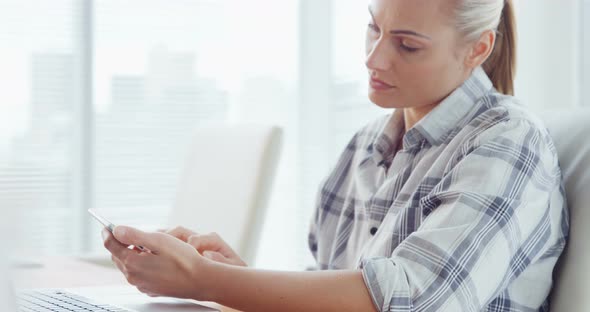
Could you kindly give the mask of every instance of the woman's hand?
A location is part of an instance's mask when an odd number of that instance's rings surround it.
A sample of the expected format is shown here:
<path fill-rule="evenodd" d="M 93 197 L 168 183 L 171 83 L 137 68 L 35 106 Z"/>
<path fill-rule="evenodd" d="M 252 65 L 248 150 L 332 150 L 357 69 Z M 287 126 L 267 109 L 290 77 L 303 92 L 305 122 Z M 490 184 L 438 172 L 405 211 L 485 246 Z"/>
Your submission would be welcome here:
<path fill-rule="evenodd" d="M 247 265 L 239 256 L 217 233 L 200 234 L 180 226 L 169 230 L 161 230 L 161 232 L 174 236 L 180 240 L 189 244 L 195 248 L 199 253 L 205 257 L 215 261 L 227 264 L 246 267 Z"/>
<path fill-rule="evenodd" d="M 106 230 L 103 231 L 104 245 L 112 254 L 112 259 L 124 274 L 130 284 L 134 285 L 142 292 L 152 296 L 163 296 L 195 299 L 201 301 L 213 301 L 228 307 L 246 311 L 373 311 L 376 310 L 360 270 L 338 270 L 318 272 L 286 272 L 251 269 L 212 261 L 200 255 L 196 249 L 210 245 L 227 247 L 225 243 L 215 235 L 205 235 L 211 239 L 200 239 L 193 234 L 186 236 L 188 241 L 195 243 L 195 247 L 171 235 L 159 232 L 150 233 L 118 225 L 114 230 L 114 236 Z M 146 247 L 150 252 L 130 249 L 130 245 Z M 222 249 L 217 249 L 220 254 Z"/>
<path fill-rule="evenodd" d="M 104 246 L 111 252 L 113 261 L 125 276 L 128 282 L 136 287 L 142 292 L 152 296 L 164 296 L 202 300 L 207 300 L 208 296 L 206 284 L 209 279 L 207 274 L 212 262 L 199 254 L 194 247 L 167 234 L 155 232 L 151 233 L 124 226 L 117 226 L 114 231 L 114 237 L 107 229 L 103 230 Z M 130 245 L 147 247 L 151 252 L 143 252 L 136 249 L 129 249 Z"/>

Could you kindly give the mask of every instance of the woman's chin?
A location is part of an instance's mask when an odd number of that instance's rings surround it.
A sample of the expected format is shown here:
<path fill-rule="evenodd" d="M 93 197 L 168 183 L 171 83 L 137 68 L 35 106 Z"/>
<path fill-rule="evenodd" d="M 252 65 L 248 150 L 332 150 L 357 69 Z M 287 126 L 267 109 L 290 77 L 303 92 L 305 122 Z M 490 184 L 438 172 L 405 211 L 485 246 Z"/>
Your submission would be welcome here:
<path fill-rule="evenodd" d="M 390 109 L 391 108 L 400 108 L 399 104 L 400 102 L 399 97 L 391 95 L 392 94 L 386 95 L 381 92 L 376 92 L 370 88 L 369 89 L 368 96 L 371 102 L 372 102 L 376 105 L 382 108 Z"/>

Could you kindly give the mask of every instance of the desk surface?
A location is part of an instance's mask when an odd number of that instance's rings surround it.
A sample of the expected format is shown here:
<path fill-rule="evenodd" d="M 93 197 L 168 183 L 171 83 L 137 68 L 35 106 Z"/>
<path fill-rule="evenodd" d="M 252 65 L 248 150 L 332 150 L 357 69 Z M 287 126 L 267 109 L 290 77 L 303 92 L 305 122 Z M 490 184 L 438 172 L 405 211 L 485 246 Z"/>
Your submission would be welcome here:
<path fill-rule="evenodd" d="M 111 267 L 94 263 L 87 259 L 81 259 L 70 257 L 52 257 L 38 260 L 41 266 L 32 265 L 21 267 L 15 270 L 15 278 L 14 283 L 17 288 L 68 288 L 118 285 L 126 285 L 127 283 L 123 275 L 117 270 Z M 223 312 L 239 312 L 236 310 L 232 309 L 213 303 L 203 303 L 202 304 L 219 309 Z"/>

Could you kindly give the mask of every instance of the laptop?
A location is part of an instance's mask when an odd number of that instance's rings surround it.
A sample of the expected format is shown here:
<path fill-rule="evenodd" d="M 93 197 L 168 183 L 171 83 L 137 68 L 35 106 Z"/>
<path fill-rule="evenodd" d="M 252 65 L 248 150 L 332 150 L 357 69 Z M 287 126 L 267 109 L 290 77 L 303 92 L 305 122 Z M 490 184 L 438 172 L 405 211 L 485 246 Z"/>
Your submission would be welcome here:
<path fill-rule="evenodd" d="M 129 286 L 110 286 L 106 287 L 87 287 L 64 289 L 34 289 L 17 291 L 17 304 L 19 312 L 56 311 L 64 312 L 69 311 L 100 312 L 125 312 L 129 311 L 136 312 L 205 312 L 220 311 L 217 309 L 211 308 L 192 300 L 186 300 L 171 298 L 152 298 L 138 291 L 135 287 Z"/>

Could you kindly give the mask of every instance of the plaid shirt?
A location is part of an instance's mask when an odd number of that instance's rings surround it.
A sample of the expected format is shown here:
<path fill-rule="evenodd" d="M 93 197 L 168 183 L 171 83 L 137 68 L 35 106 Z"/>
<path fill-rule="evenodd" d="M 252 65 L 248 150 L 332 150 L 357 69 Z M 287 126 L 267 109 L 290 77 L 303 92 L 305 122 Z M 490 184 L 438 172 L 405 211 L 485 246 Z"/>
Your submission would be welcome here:
<path fill-rule="evenodd" d="M 556 151 L 548 132 L 541 122 L 516 103 L 514 98 L 497 93 L 482 68 L 477 68 L 471 77 L 405 134 L 402 109 L 374 121 L 356 133 L 338 160 L 337 165 L 321 185 L 309 236 L 309 245 L 320 269 L 361 269 L 365 283 L 379 311 L 528 311 L 548 310 L 548 296 L 551 288 L 553 268 L 565 245 L 569 226 L 567 210 Z M 395 153 L 400 139 L 403 149 Z"/>

